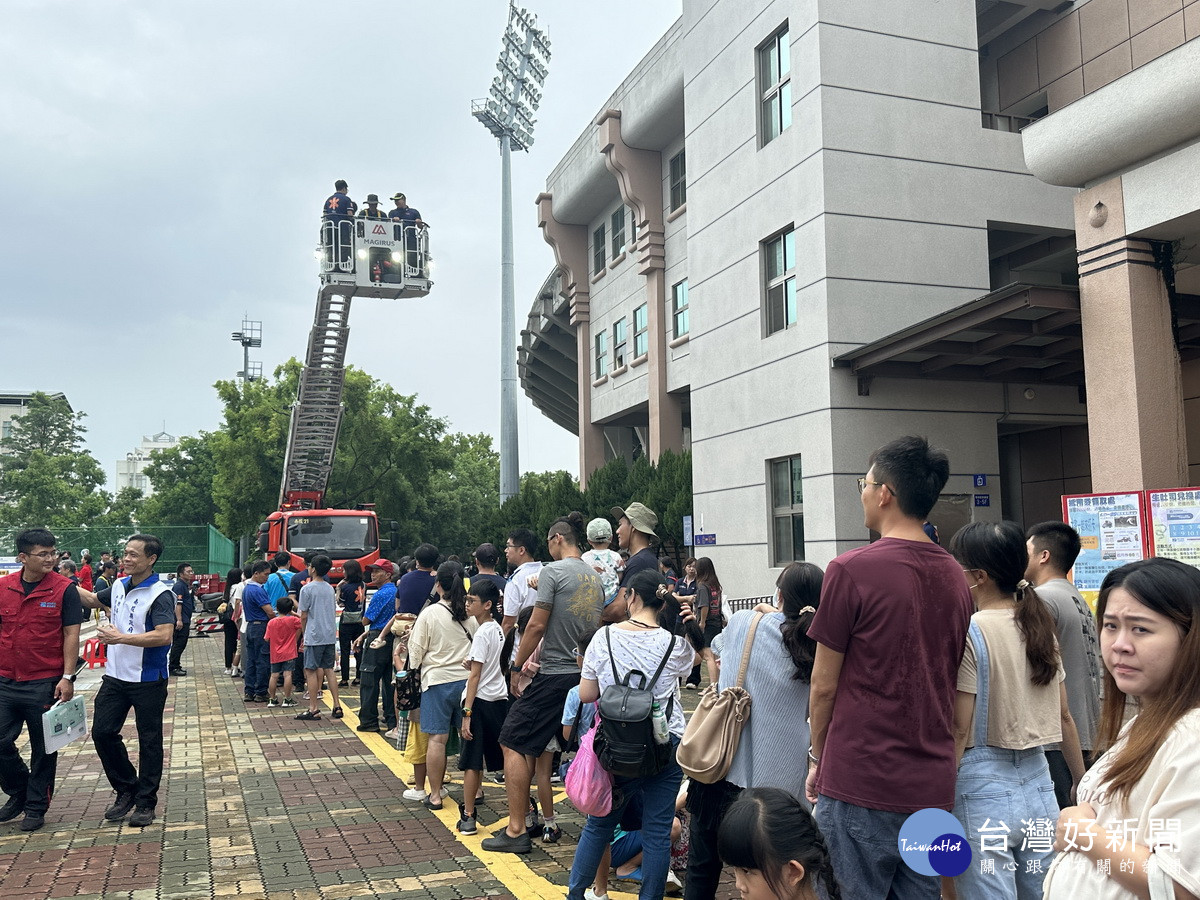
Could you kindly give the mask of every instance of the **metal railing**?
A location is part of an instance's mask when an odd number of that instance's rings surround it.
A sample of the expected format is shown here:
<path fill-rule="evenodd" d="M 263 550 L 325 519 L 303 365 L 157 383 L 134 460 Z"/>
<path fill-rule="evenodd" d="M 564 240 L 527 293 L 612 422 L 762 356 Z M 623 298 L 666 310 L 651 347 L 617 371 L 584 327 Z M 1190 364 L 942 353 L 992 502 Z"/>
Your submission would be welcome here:
<path fill-rule="evenodd" d="M 1014 133 L 1018 133 L 1038 119 L 1034 117 L 1026 117 L 982 111 L 981 114 L 983 127 L 992 130 Z"/>
<path fill-rule="evenodd" d="M 365 266 L 371 281 L 383 283 L 399 283 L 412 278 L 428 279 L 430 258 L 428 229 L 423 225 L 386 219 L 347 219 L 321 221 L 319 261 L 321 274 L 354 275 L 360 265 Z"/>

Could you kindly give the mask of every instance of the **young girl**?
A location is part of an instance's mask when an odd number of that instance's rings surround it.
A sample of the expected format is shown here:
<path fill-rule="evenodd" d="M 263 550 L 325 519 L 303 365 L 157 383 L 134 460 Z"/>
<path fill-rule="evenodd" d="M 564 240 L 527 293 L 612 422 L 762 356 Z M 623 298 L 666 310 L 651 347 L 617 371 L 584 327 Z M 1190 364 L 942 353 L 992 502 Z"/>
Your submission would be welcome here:
<path fill-rule="evenodd" d="M 695 568 L 697 589 L 694 606 L 697 622 L 703 633 L 704 646 L 701 654 L 708 671 L 710 683 L 716 683 L 718 679 L 717 663 L 714 655 L 710 648 L 713 641 L 722 631 L 725 623 L 721 608 L 722 588 L 710 558 L 702 557 L 697 560 Z"/>
<path fill-rule="evenodd" d="M 816 887 L 819 880 L 829 900 L 840 900 L 841 896 L 825 841 L 811 815 L 795 797 L 780 788 L 752 788 L 743 792 L 729 808 L 719 831 L 718 848 L 723 862 L 735 870 L 735 883 L 743 900 L 814 900 L 819 896 Z"/>

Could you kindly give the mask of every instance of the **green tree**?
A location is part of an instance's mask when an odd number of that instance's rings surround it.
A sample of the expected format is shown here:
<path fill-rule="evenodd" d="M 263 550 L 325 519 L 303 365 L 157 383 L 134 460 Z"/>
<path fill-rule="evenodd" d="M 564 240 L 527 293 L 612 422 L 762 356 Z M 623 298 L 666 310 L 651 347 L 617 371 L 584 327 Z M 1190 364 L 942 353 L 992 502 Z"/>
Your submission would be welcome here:
<path fill-rule="evenodd" d="M 214 496 L 216 473 L 215 447 L 219 436 L 202 431 L 198 436 L 184 436 L 175 447 L 153 451 L 145 472 L 154 488 L 154 493 L 146 499 L 139 517 L 142 521 L 165 525 L 212 525 L 217 519 L 217 506 Z"/>
<path fill-rule="evenodd" d="M 135 520 L 143 523 L 164 524 L 176 524 L 174 523 L 163 523 L 159 520 L 150 518 L 144 514 L 145 499 L 140 489 L 132 486 L 127 486 L 119 491 L 111 499 L 107 510 L 94 521 L 94 525 L 107 526 L 133 526 Z"/>
<path fill-rule="evenodd" d="M 442 438 L 443 449 L 449 461 L 449 467 L 433 472 L 427 493 L 430 515 L 425 532 L 426 538 L 447 555 L 457 554 L 466 561 L 475 547 L 490 536 L 499 504 L 499 455 L 492 447 L 491 436 L 484 434 L 471 435 L 455 433 Z M 397 551 L 405 554 L 411 547 L 402 545 Z"/>
<path fill-rule="evenodd" d="M 109 496 L 99 489 L 105 479 L 100 465 L 82 445 L 86 429 L 82 423 L 85 414 L 71 410 L 65 399 L 35 391 L 22 415 L 13 420 L 11 435 L 0 442 L 0 524 L 15 528 L 42 525 L 52 528 L 72 526 L 91 521 L 102 515 L 109 506 Z"/>

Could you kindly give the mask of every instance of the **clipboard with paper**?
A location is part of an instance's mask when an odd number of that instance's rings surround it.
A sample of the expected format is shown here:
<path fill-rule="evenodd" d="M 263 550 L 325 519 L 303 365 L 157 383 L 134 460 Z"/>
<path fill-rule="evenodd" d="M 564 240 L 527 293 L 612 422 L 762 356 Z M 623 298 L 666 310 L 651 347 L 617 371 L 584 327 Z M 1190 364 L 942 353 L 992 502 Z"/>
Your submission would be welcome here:
<path fill-rule="evenodd" d="M 70 743 L 86 735 L 88 730 L 85 700 L 82 696 L 75 696 L 69 701 L 57 703 L 44 713 L 42 718 L 45 752 L 48 754 L 57 752 Z"/>

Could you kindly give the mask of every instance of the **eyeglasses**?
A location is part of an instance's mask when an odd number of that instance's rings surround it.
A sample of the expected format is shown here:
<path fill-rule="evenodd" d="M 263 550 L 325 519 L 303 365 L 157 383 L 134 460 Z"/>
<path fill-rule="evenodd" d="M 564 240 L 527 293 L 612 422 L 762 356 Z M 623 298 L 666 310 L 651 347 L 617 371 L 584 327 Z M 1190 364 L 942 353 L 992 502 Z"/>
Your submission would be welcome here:
<path fill-rule="evenodd" d="M 25 553 L 24 555 L 44 560 L 54 560 L 58 558 L 58 553 L 54 550 L 37 553 Z"/>
<path fill-rule="evenodd" d="M 885 483 L 869 481 L 866 477 L 859 477 L 857 480 L 858 488 L 860 493 L 864 492 L 867 485 L 883 486 L 894 494 L 894 491 Z"/>

